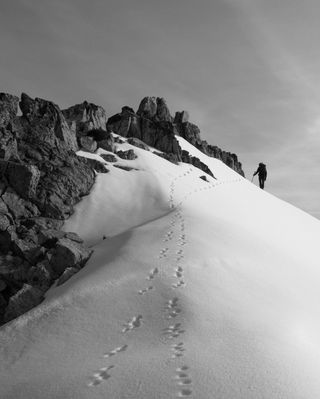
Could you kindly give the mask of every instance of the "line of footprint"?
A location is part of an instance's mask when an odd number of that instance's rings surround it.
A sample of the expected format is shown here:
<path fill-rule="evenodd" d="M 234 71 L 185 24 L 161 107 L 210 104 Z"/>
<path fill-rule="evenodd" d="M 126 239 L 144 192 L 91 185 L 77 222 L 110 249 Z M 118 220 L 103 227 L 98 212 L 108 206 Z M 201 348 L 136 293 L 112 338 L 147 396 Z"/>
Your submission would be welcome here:
<path fill-rule="evenodd" d="M 173 289 L 184 287 L 185 283 L 183 276 L 184 269 L 181 263 L 184 257 L 184 247 L 187 243 L 185 229 L 185 224 L 181 207 L 177 206 L 170 222 L 170 229 L 165 236 L 164 241 L 171 241 L 173 238 L 175 228 L 178 222 L 179 236 L 177 243 L 178 248 L 175 253 L 175 262 L 174 277 L 178 281 L 172 284 Z M 186 364 L 176 368 L 174 378 L 175 383 L 178 389 L 175 396 L 180 397 L 190 397 L 192 394 L 192 381 L 187 372 L 189 368 Z M 166 301 L 164 311 L 167 319 L 176 319 L 182 312 L 182 310 L 178 296 L 174 296 L 173 298 Z M 178 323 L 171 324 L 163 330 L 163 334 L 168 341 L 172 341 L 180 338 L 185 332 L 181 323 L 177 322 Z M 184 342 L 183 341 L 170 344 L 171 361 L 173 361 L 182 359 L 186 350 Z M 170 204 L 173 204 L 174 198 L 174 191 L 175 185 L 173 181 L 170 192 Z M 191 169 L 182 176 L 185 176 L 193 170 Z"/>
<path fill-rule="evenodd" d="M 110 370 L 115 369 L 114 364 L 102 367 L 93 373 L 88 384 L 89 387 L 97 386 L 111 377 Z M 183 201 L 181 201 L 173 219 L 170 224 L 173 229 L 176 223 L 177 218 L 180 223 L 181 234 L 179 238 L 178 245 L 182 246 L 186 245 L 185 227 L 181 211 L 181 206 Z M 193 384 L 186 371 L 189 367 L 185 365 L 176 369 L 176 374 L 175 379 L 179 386 L 183 386 Z M 178 298 L 174 297 L 173 299 L 168 301 L 165 308 L 168 314 L 168 318 L 175 318 L 182 312 L 178 304 Z M 181 323 L 176 323 L 167 327 L 164 332 L 168 339 L 175 339 L 185 332 L 181 327 Z M 141 326 L 142 324 L 142 314 L 134 317 L 125 324 L 121 332 L 125 334 Z M 170 193 L 169 198 L 170 208 L 175 208 L 174 201 L 174 197 L 175 181 L 191 173 L 194 170 L 191 168 L 183 174 L 175 177 L 170 186 Z M 179 280 L 171 287 L 178 288 L 186 285 L 183 279 L 183 266 L 177 265 L 175 272 L 175 277 Z M 185 350 L 183 342 L 171 346 L 172 353 L 172 358 L 182 358 Z M 184 198 L 185 199 L 193 193 L 215 187 L 222 184 L 241 181 L 241 178 L 233 181 L 226 181 L 213 183 L 188 193 Z M 107 359 L 127 350 L 129 345 L 125 344 L 114 349 L 104 354 L 103 357 Z M 192 390 L 188 388 L 181 388 L 178 393 L 178 397 L 184 397 L 192 395 Z M 159 272 L 158 268 L 153 268 L 146 279 L 152 281 Z M 166 258 L 169 248 L 163 248 L 160 252 L 159 259 Z M 179 249 L 176 253 L 177 257 L 175 261 L 180 262 L 183 258 L 183 250 Z M 138 291 L 141 296 L 152 290 L 154 286 L 150 286 Z M 173 230 L 169 230 L 163 241 L 171 241 L 173 237 Z"/>

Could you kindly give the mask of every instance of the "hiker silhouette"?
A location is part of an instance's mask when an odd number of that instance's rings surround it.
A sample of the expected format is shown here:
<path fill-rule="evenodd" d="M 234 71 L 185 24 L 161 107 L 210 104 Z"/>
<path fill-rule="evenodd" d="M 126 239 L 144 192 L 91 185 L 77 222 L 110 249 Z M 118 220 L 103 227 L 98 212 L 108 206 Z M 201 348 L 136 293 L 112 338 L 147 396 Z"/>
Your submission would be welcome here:
<path fill-rule="evenodd" d="M 266 165 L 260 162 L 257 170 L 253 175 L 254 177 L 257 173 L 258 174 L 259 180 L 259 185 L 261 189 L 264 189 L 264 183 L 267 177 L 267 174 Z"/>

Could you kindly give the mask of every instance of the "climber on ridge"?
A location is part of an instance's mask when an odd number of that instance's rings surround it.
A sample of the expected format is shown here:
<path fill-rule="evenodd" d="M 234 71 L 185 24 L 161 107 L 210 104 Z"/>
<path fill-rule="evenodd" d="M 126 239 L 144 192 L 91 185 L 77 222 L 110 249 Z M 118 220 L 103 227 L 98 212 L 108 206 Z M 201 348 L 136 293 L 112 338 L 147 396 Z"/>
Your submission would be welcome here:
<path fill-rule="evenodd" d="M 254 177 L 257 173 L 258 174 L 259 180 L 259 185 L 261 189 L 264 189 L 264 183 L 267 177 L 267 174 L 266 165 L 260 162 L 257 170 L 253 175 Z"/>

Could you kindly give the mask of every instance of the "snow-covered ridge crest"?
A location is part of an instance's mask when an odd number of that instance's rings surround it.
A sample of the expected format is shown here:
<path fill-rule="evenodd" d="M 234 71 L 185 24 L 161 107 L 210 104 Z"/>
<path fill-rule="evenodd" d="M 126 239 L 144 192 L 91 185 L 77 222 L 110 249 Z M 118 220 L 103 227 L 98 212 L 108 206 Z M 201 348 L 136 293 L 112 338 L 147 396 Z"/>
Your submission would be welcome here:
<path fill-rule="evenodd" d="M 77 232 L 95 250 L 86 267 L 60 287 L 52 289 L 43 304 L 1 330 L 0 394 L 5 398 L 135 398 L 143 399 L 176 397 L 237 399 L 252 398 L 316 398 L 320 391 L 320 383 L 318 378 L 320 341 L 319 288 L 319 248 L 320 224 L 318 220 L 256 187 L 220 161 L 200 153 L 185 140 L 178 136 L 179 146 L 205 162 L 215 175 L 215 179 L 189 164 L 174 164 L 145 149 L 135 148 L 127 143 L 116 143 L 117 149 L 124 151 L 133 149 L 138 158 L 131 160 L 120 159 L 116 154 L 116 162 L 108 162 L 109 174 L 98 174 L 93 191 L 76 206 L 76 211 L 64 228 Z M 80 153 L 100 161 L 109 152 L 100 148 L 96 154 Z M 130 167 L 129 171 L 111 165 Z"/>

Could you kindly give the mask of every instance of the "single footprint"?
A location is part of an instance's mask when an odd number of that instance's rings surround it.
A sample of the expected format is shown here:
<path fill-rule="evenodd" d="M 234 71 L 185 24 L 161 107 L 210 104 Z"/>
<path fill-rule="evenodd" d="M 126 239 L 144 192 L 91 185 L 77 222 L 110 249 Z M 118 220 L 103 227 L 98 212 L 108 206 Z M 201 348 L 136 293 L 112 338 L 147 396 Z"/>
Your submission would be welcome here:
<path fill-rule="evenodd" d="M 176 283 L 172 284 L 172 287 L 175 288 L 183 287 L 187 284 L 183 281 L 185 280 L 179 280 L 178 283 Z"/>
<path fill-rule="evenodd" d="M 189 367 L 185 365 L 182 366 L 177 368 L 176 371 L 178 372 L 185 371 L 189 369 Z"/>
<path fill-rule="evenodd" d="M 143 295 L 147 293 L 149 291 L 153 289 L 153 286 L 150 286 L 146 288 L 138 291 L 139 296 L 140 295 Z"/>
<path fill-rule="evenodd" d="M 111 351 L 104 354 L 104 358 L 108 358 L 117 354 L 117 353 L 124 352 L 128 347 L 128 345 L 122 345 L 124 346 L 118 347 L 116 348 Z"/>
<path fill-rule="evenodd" d="M 136 316 L 134 316 L 131 321 L 127 322 L 122 330 L 123 333 L 127 333 L 125 332 L 132 330 L 141 326 L 142 318 L 142 316 L 140 315 Z"/>
<path fill-rule="evenodd" d="M 192 390 L 190 389 L 181 389 L 181 391 L 179 391 L 178 396 L 179 397 L 186 397 L 192 395 Z"/>
<path fill-rule="evenodd" d="M 167 251 L 168 253 L 169 248 L 165 248 L 161 250 L 159 256 L 160 259 L 167 256 Z"/>
<path fill-rule="evenodd" d="M 104 367 L 98 370 L 98 372 L 94 373 L 93 376 L 88 384 L 89 387 L 96 386 L 100 384 L 111 377 L 111 375 L 107 372 L 111 369 L 115 367 L 114 365 L 110 365 L 112 366 Z"/>
<path fill-rule="evenodd" d="M 156 275 L 159 273 L 159 269 L 157 267 L 153 269 L 150 271 L 149 277 L 148 275 L 147 280 L 152 280 L 155 276 Z"/>

